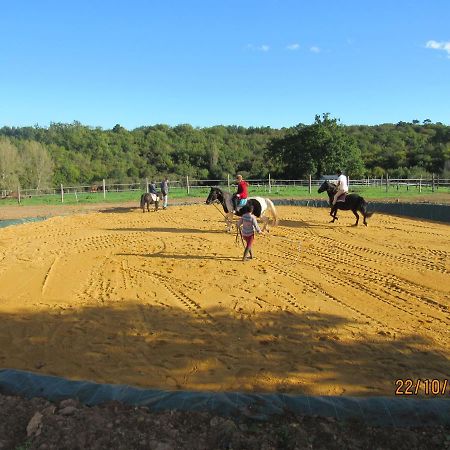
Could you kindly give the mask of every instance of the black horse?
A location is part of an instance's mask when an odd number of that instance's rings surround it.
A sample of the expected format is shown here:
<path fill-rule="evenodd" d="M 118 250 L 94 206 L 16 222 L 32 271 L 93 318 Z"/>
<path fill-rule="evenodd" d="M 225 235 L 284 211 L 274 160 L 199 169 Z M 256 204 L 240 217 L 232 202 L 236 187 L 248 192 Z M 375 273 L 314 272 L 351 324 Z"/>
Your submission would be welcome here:
<path fill-rule="evenodd" d="M 332 222 L 338 219 L 337 214 L 337 210 L 351 210 L 354 214 L 356 218 L 355 226 L 359 225 L 358 224 L 359 220 L 358 210 L 363 216 L 363 223 L 367 226 L 366 218 L 370 218 L 373 214 L 373 212 L 369 213 L 367 211 L 367 207 L 368 205 L 364 198 L 356 194 L 347 194 L 345 200 L 346 201 L 337 201 L 335 205 L 332 204 L 334 196 L 337 191 L 337 187 L 335 183 L 326 180 L 321 185 L 318 190 L 319 193 L 326 191 L 329 197 L 329 201 L 331 209 L 330 214 L 333 218 Z"/>
<path fill-rule="evenodd" d="M 160 196 L 156 195 L 156 199 L 153 198 L 152 194 L 148 193 L 145 193 L 141 195 L 140 204 L 141 209 L 142 207 L 143 212 L 145 212 L 145 206 L 146 204 L 147 208 L 148 213 L 150 211 L 149 206 L 152 204 L 156 205 L 154 211 L 158 211 L 159 205 L 159 197 Z"/>
<path fill-rule="evenodd" d="M 206 200 L 206 204 L 210 204 L 218 201 L 222 206 L 225 213 L 224 215 L 226 223 L 228 227 L 228 231 L 231 231 L 233 217 L 233 213 L 240 217 L 246 210 L 242 208 L 234 213 L 233 212 L 232 195 L 218 187 L 212 187 Z M 265 214 L 268 209 L 271 213 L 274 226 L 278 224 L 278 216 L 274 205 L 271 199 L 259 197 L 252 197 L 247 200 L 246 205 L 253 205 L 253 214 L 264 222 L 263 230 L 268 229 L 269 218 Z"/>

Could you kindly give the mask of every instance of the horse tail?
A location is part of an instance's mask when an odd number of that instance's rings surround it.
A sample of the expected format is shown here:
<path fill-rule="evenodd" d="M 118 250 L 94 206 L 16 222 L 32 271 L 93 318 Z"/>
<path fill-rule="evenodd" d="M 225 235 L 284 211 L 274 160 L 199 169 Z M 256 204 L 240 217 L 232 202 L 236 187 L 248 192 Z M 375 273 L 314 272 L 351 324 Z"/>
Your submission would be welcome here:
<path fill-rule="evenodd" d="M 363 214 L 366 218 L 370 218 L 374 213 L 374 211 L 370 212 L 367 212 L 368 204 L 369 203 L 362 198 L 362 205 L 363 209 L 362 210 Z"/>
<path fill-rule="evenodd" d="M 141 196 L 140 203 L 140 207 L 143 208 L 144 208 L 145 203 L 144 196 L 145 198 L 145 194 L 142 194 Z"/>
<path fill-rule="evenodd" d="M 272 216 L 274 222 L 273 225 L 274 226 L 278 225 L 278 216 L 274 203 L 269 199 L 267 198 L 265 199 Z"/>

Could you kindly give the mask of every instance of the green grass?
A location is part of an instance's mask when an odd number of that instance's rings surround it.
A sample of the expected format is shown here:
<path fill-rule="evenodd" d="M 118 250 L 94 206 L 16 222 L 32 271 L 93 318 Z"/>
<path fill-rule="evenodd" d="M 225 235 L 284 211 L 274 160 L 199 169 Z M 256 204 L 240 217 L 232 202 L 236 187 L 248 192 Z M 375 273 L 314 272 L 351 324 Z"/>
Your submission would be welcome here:
<path fill-rule="evenodd" d="M 104 203 L 139 202 L 142 191 L 131 191 L 121 192 L 109 191 L 103 197 L 103 192 L 95 193 L 65 193 L 63 204 L 59 194 L 30 197 L 22 197 L 21 206 L 50 205 L 74 205 L 83 203 Z M 368 199 L 401 199 L 406 201 L 410 198 L 432 201 L 433 197 L 446 198 L 450 201 L 450 188 L 441 187 L 433 192 L 431 187 L 422 187 L 421 192 L 417 186 L 410 186 L 408 190 L 404 185 L 398 186 L 392 184 L 387 191 L 385 186 L 372 187 L 360 186 L 350 186 L 350 191 L 361 195 Z M 273 199 L 279 198 L 318 199 L 326 199 L 326 194 L 317 192 L 318 186 L 313 186 L 310 194 L 307 186 L 272 186 L 270 193 L 267 186 L 250 186 L 250 195 L 269 197 Z M 194 198 L 206 198 L 209 192 L 209 187 L 195 187 L 190 189 L 189 196 L 185 188 L 173 187 L 169 194 L 169 202 L 173 200 L 182 200 L 187 201 Z M 0 206 L 17 205 L 17 199 L 4 199 L 0 201 Z"/>

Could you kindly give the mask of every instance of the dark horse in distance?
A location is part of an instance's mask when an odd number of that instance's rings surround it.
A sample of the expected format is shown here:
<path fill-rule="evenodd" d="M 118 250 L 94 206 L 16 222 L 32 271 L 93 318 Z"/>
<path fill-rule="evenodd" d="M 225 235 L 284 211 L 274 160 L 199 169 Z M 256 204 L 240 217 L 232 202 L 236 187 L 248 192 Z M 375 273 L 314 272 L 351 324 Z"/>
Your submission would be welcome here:
<path fill-rule="evenodd" d="M 230 193 L 223 190 L 218 187 L 212 187 L 206 200 L 206 204 L 210 204 L 217 201 L 223 206 L 225 221 L 229 232 L 231 228 L 234 214 L 241 216 L 246 209 L 242 207 L 233 214 L 232 196 Z M 264 223 L 263 230 L 267 229 L 268 231 L 269 218 L 265 215 L 266 211 L 270 211 L 273 221 L 273 225 L 276 226 L 278 222 L 277 212 L 273 203 L 270 199 L 259 197 L 248 197 L 246 205 L 253 205 L 253 213 L 256 217 L 261 219 Z"/>
<path fill-rule="evenodd" d="M 355 226 L 358 226 L 359 219 L 358 210 L 363 216 L 363 223 L 367 226 L 366 218 L 372 217 L 373 213 L 367 213 L 367 207 L 368 205 L 364 198 L 356 194 L 347 194 L 344 201 L 338 199 L 335 205 L 332 205 L 335 193 L 337 192 L 337 185 L 331 181 L 325 180 L 318 189 L 318 193 L 327 192 L 331 209 L 330 214 L 333 219 L 331 223 L 338 219 L 337 214 L 337 210 L 351 210 L 356 218 Z"/>
<path fill-rule="evenodd" d="M 145 205 L 146 205 L 148 213 L 150 210 L 149 206 L 154 203 L 155 207 L 154 211 L 158 211 L 159 205 L 159 196 L 154 194 L 146 193 L 145 193 L 141 195 L 140 204 L 141 209 L 142 208 L 143 212 L 145 212 Z"/>

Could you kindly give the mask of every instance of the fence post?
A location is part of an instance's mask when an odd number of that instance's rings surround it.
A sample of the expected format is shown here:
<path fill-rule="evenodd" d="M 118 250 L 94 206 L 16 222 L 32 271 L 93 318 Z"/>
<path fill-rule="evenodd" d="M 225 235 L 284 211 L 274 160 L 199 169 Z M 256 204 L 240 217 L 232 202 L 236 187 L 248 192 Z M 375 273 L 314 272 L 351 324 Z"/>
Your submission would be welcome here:
<path fill-rule="evenodd" d="M 227 174 L 227 180 L 228 190 L 230 193 L 230 176 L 231 175 Z"/>
<path fill-rule="evenodd" d="M 313 193 L 312 192 L 312 177 L 310 173 L 309 178 L 309 194 Z"/>
<path fill-rule="evenodd" d="M 18 185 L 18 202 L 20 205 L 21 201 L 21 198 L 20 185 Z"/>
<path fill-rule="evenodd" d="M 387 193 L 388 191 L 389 177 L 387 171 L 386 174 L 386 184 L 385 189 Z"/>
<path fill-rule="evenodd" d="M 63 184 L 60 185 L 61 191 L 61 201 L 63 204 L 64 200 L 64 191 Z"/>
<path fill-rule="evenodd" d="M 419 181 L 419 193 L 423 192 L 422 191 L 422 176 L 421 174 Z"/>
<path fill-rule="evenodd" d="M 149 193 L 149 185 L 148 178 L 146 178 L 145 181 L 146 185 L 145 183 L 145 192 L 148 193 Z"/>
<path fill-rule="evenodd" d="M 435 177 L 433 172 L 432 177 L 432 192 L 436 191 L 435 190 Z"/>
<path fill-rule="evenodd" d="M 190 193 L 189 180 L 189 179 L 188 175 L 187 177 L 186 175 L 186 179 L 187 195 L 191 194 Z"/>
<path fill-rule="evenodd" d="M 106 196 L 106 192 L 105 179 L 103 179 L 103 197 L 105 200 Z"/>
<path fill-rule="evenodd" d="M 268 177 L 268 192 L 271 193 L 271 176 L 269 172 Z"/>

